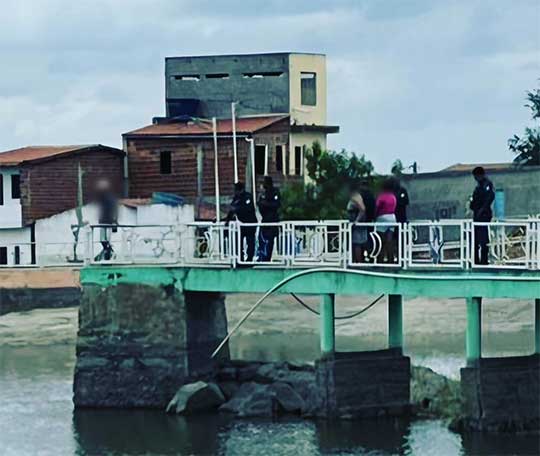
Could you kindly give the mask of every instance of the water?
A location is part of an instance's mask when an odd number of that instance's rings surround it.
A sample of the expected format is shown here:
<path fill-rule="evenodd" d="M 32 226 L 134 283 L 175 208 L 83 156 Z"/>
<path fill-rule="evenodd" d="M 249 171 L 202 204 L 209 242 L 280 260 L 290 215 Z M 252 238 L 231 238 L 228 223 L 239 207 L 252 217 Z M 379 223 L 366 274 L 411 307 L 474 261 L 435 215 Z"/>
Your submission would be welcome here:
<path fill-rule="evenodd" d="M 190 418 L 169 416 L 159 411 L 72 410 L 72 377 L 75 360 L 74 343 L 44 346 L 0 347 L 0 456 L 38 455 L 51 456 L 76 455 L 246 455 L 435 455 L 527 455 L 540 454 L 538 436 L 523 436 L 468 434 L 461 435 L 449 431 L 444 423 L 438 420 L 387 420 L 332 423 L 291 419 L 275 421 L 255 420 L 233 420 L 225 416 L 207 415 Z M 289 337 L 283 337 L 283 309 L 271 307 L 258 316 L 260 323 L 252 322 L 234 339 L 231 349 L 235 357 L 305 361 L 315 358 L 317 351 L 316 320 L 310 320 L 302 313 L 288 312 L 285 330 Z M 463 339 L 459 329 L 451 333 L 419 334 L 409 331 L 407 350 L 417 364 L 429 365 L 436 370 L 457 378 L 463 361 Z M 367 349 L 380 347 L 385 341 L 376 326 L 380 325 L 376 314 L 370 318 L 369 332 L 362 329 L 366 322 L 348 323 L 338 327 L 338 347 L 345 349 Z M 531 335 L 525 318 L 525 329 L 504 333 L 492 333 L 486 340 L 487 350 L 502 355 L 501 346 L 510 354 L 526 350 Z M 238 318 L 242 312 L 231 312 L 231 322 Z M 409 325 L 419 323 L 410 319 Z M 247 302 L 238 307 L 248 307 Z"/>

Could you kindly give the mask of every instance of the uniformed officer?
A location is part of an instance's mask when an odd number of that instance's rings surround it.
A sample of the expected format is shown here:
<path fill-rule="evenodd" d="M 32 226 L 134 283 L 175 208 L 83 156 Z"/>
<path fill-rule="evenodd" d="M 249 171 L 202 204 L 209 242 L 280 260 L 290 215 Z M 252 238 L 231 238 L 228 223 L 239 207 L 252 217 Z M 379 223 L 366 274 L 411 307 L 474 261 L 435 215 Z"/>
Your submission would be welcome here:
<path fill-rule="evenodd" d="M 407 207 L 409 204 L 409 197 L 406 189 L 402 185 L 397 177 L 394 181 L 395 185 L 394 193 L 396 198 L 396 208 L 395 213 L 397 223 L 407 223 Z"/>
<path fill-rule="evenodd" d="M 279 210 L 281 203 L 280 193 L 278 189 L 274 187 L 272 177 L 270 176 L 264 176 L 263 190 L 259 196 L 257 204 L 261 215 L 263 223 L 277 223 L 280 221 L 279 214 Z M 271 261 L 275 240 L 279 233 L 279 226 L 262 226 L 259 232 L 259 242 L 258 257 L 259 261 Z"/>
<path fill-rule="evenodd" d="M 255 207 L 252 195 L 245 190 L 245 186 L 243 182 L 238 182 L 234 184 L 234 195 L 230 205 L 230 209 L 227 218 L 227 222 L 236 219 L 241 222 L 246 223 L 257 223 L 257 219 L 255 211 Z M 240 231 L 241 235 L 241 246 L 246 245 L 246 253 L 244 261 L 252 262 L 255 251 L 255 240 L 256 226 L 242 226 Z"/>
<path fill-rule="evenodd" d="M 490 222 L 492 218 L 492 211 L 491 206 L 495 197 L 495 191 L 492 182 L 486 177 L 485 170 L 481 167 L 476 167 L 472 172 L 477 185 L 470 200 L 470 208 L 473 212 L 473 221 L 478 222 Z M 474 247 L 475 259 L 475 264 L 488 265 L 488 258 L 489 250 L 488 246 L 489 240 L 489 231 L 487 226 L 474 226 L 474 235 L 475 243 Z"/>

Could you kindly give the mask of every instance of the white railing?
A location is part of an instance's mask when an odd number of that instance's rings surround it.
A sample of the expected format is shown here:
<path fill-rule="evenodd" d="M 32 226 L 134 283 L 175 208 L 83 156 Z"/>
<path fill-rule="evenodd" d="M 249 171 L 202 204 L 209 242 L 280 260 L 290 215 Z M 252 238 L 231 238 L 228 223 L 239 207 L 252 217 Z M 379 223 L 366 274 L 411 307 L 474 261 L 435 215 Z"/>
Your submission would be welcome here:
<path fill-rule="evenodd" d="M 78 242 L 46 243 L 20 243 L 1 247 L 0 257 L 9 260 L 0 262 L 0 267 L 38 267 L 57 266 L 74 267 L 86 264 L 164 264 L 209 267 L 240 267 L 257 266 L 287 268 L 327 266 L 357 268 L 373 268 L 378 267 L 412 269 L 507 269 L 540 270 L 540 218 L 500 221 L 485 223 L 466 220 L 414 221 L 405 224 L 391 223 L 369 223 L 353 224 L 346 221 L 291 221 L 267 224 L 234 222 L 226 223 L 193 222 L 174 225 L 93 225 L 81 231 Z M 481 264 L 477 240 L 487 240 L 488 264 Z M 107 255 L 108 244 L 111 248 Z"/>

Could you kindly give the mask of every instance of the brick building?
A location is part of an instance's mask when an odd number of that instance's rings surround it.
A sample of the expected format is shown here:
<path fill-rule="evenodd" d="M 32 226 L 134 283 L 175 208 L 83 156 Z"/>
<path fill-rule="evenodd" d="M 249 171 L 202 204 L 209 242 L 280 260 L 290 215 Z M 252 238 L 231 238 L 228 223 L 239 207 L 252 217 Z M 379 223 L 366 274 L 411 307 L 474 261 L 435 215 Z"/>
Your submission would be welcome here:
<path fill-rule="evenodd" d="M 83 198 L 85 203 L 91 199 L 93 188 L 97 179 L 106 178 L 121 191 L 123 179 L 123 158 L 125 153 L 121 150 L 101 145 L 86 145 L 84 146 L 32 146 L 0 153 L 0 229 L 19 228 L 30 225 L 37 220 L 76 207 L 77 203 L 79 164 L 83 174 Z"/>
<path fill-rule="evenodd" d="M 170 118 L 123 135 L 129 170 L 130 196 L 138 198 L 151 196 L 156 191 L 174 193 L 185 197 L 211 200 L 215 194 L 213 124 L 205 119 L 174 120 Z M 244 181 L 249 188 L 251 181 L 251 138 L 253 142 L 255 159 L 255 172 L 259 184 L 264 175 L 270 175 L 279 186 L 285 181 L 303 181 L 303 149 L 290 159 L 289 146 L 290 120 L 288 115 L 267 115 L 236 118 L 236 125 L 238 168 L 238 179 Z M 220 193 L 226 202 L 230 199 L 234 182 L 234 171 L 232 125 L 231 119 L 221 119 L 217 121 L 218 155 Z"/>

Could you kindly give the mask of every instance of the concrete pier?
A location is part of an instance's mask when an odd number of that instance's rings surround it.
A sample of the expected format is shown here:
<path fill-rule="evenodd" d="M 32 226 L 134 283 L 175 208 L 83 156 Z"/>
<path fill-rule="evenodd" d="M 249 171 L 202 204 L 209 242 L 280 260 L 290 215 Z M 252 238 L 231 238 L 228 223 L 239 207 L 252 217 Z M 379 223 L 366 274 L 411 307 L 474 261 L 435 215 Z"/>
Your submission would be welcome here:
<path fill-rule="evenodd" d="M 212 376 L 215 361 L 210 360 L 210 354 L 227 333 L 227 324 L 223 295 L 213 292 L 188 292 L 172 285 L 155 285 L 119 284 L 104 288 L 93 285 L 84 286 L 79 315 L 79 328 L 77 344 L 77 359 L 74 378 L 74 403 L 76 407 L 164 408 L 180 386 L 192 379 Z M 220 356 L 227 357 L 229 353 L 225 349 Z"/>

